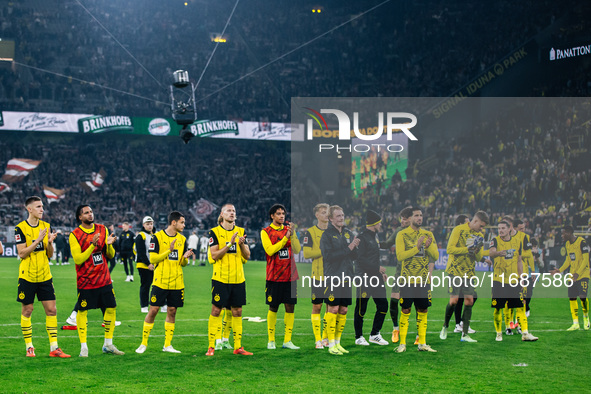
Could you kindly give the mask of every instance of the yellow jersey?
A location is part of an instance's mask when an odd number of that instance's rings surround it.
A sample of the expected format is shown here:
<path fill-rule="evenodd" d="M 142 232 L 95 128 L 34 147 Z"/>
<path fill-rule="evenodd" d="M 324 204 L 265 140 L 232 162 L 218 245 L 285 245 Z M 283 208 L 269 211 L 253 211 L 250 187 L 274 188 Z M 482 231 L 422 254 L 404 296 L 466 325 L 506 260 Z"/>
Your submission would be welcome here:
<path fill-rule="evenodd" d="M 243 265 L 246 261 L 236 240 L 227 252 L 218 260 L 211 259 L 211 251 L 208 251 L 209 262 L 213 265 L 213 272 L 212 279 L 222 283 L 231 284 L 237 284 L 245 282 Z M 226 243 L 230 241 L 234 233 L 238 233 L 238 237 L 244 237 L 244 229 L 235 225 L 231 230 L 227 230 L 220 225 L 210 230 L 209 235 L 209 247 L 218 245 L 220 249 L 226 246 Z"/>
<path fill-rule="evenodd" d="M 323 262 L 322 253 L 320 249 L 320 240 L 324 231 L 316 225 L 307 230 L 303 235 L 303 245 L 304 259 L 312 258 L 312 263 L 311 276 L 315 279 L 321 279 L 323 275 Z"/>
<path fill-rule="evenodd" d="M 33 227 L 26 220 L 19 223 L 15 228 L 15 244 L 25 244 L 25 247 L 30 246 L 34 240 L 38 238 L 39 234 L 43 229 L 47 229 L 47 233 L 43 239 L 31 253 L 25 258 L 21 260 L 19 267 L 19 279 L 23 279 L 33 283 L 37 283 L 46 281 L 52 278 L 49 265 L 49 260 L 47 254 L 48 237 L 51 232 L 51 228 L 49 223 L 40 220 L 37 226 Z"/>
<path fill-rule="evenodd" d="M 535 272 L 535 268 L 531 242 L 529 236 L 523 232 L 517 231 L 515 236 L 519 237 L 521 240 L 523 249 L 522 250 L 523 269 L 526 274 L 528 267 L 531 272 Z"/>
<path fill-rule="evenodd" d="M 577 280 L 588 278 L 590 278 L 589 253 L 590 249 L 589 246 L 583 238 L 577 237 L 574 243 L 567 241 L 565 246 L 566 252 L 566 258 L 564 264 L 558 270 L 563 273 L 566 269 L 570 268 L 570 274 L 578 274 Z"/>
<path fill-rule="evenodd" d="M 446 274 L 462 277 L 465 275 L 469 277 L 475 276 L 475 263 L 482 258 L 483 248 L 480 248 L 477 254 L 473 255 L 469 254 L 469 249 L 468 245 L 472 245 L 477 236 L 483 239 L 484 235 L 480 232 L 475 231 L 470 229 L 468 222 L 457 226 L 453 229 L 447 245 L 448 261 L 446 269 Z"/>
<path fill-rule="evenodd" d="M 523 250 L 522 241 L 522 236 L 515 234 L 508 241 L 504 241 L 499 235 L 492 240 L 491 248 L 495 247 L 497 251 L 507 251 L 507 255 L 494 258 L 493 273 L 493 280 L 499 282 L 506 284 L 513 284 L 510 281 L 510 276 L 515 273 L 514 277 L 519 274 L 518 271 L 518 262 Z"/>
<path fill-rule="evenodd" d="M 439 253 L 436 242 L 432 233 L 421 228 L 417 230 L 413 230 L 411 225 L 398 233 L 396 237 L 396 252 L 397 258 L 401 267 L 400 276 L 406 277 L 409 283 L 417 283 L 416 277 L 420 277 L 423 284 L 430 283 L 430 278 L 428 278 L 430 258 L 434 263 L 439 257 Z M 417 248 L 417 241 L 422 236 L 426 236 L 420 248 Z M 432 241 L 428 248 L 425 249 L 425 243 L 429 237 Z"/>
<path fill-rule="evenodd" d="M 187 250 L 186 239 L 182 234 L 178 233 L 174 236 L 168 235 L 165 230 L 161 230 L 154 235 L 151 239 L 149 251 L 150 255 L 150 262 L 155 266 L 154 277 L 152 285 L 167 290 L 179 290 L 184 289 L 183 267 L 187 265 L 188 260 L 183 257 Z M 170 252 L 170 245 L 175 239 L 174 249 Z"/>

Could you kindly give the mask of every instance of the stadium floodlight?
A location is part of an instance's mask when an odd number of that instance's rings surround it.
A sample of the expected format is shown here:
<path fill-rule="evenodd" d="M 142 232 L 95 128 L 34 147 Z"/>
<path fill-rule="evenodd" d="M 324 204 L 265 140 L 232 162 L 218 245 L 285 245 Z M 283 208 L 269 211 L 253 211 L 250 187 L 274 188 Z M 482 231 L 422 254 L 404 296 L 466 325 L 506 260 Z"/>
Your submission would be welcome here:
<path fill-rule="evenodd" d="M 189 75 L 187 71 L 182 70 L 178 70 L 173 73 L 173 82 L 170 86 L 172 118 L 176 121 L 175 122 L 183 127 L 180 133 L 181 138 L 187 144 L 194 135 L 189 131 L 187 126 L 193 123 L 196 119 L 196 112 L 195 93 L 196 87 L 193 83 L 189 81 Z M 184 89 L 190 86 L 190 92 Z M 183 98 L 177 98 L 181 93 Z M 177 97 L 174 96 L 176 92 Z"/>

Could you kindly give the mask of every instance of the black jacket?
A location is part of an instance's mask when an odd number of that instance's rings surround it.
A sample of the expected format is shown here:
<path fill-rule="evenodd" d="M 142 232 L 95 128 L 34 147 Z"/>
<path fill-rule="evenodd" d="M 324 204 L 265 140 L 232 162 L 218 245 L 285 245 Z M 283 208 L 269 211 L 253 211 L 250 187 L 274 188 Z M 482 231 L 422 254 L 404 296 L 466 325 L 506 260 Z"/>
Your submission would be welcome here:
<path fill-rule="evenodd" d="M 357 259 L 355 264 L 356 270 L 355 268 L 356 275 L 363 275 L 364 273 L 370 276 L 377 276 L 382 277 L 379 271 L 380 267 L 380 247 L 377 238 L 376 232 L 371 231 L 366 228 L 358 236 L 360 243 L 357 249 Z"/>
<path fill-rule="evenodd" d="M 135 236 L 133 232 L 128 230 L 121 233 L 119 237 L 119 251 L 125 253 L 133 252 L 133 248 L 134 244 Z"/>
<path fill-rule="evenodd" d="M 320 241 L 320 247 L 322 254 L 323 260 L 324 276 L 340 276 L 343 274 L 347 276 L 354 276 L 354 267 L 353 262 L 356 258 L 358 249 L 354 248 L 352 252 L 348 246 L 354 238 L 353 233 L 344 227 L 340 233 L 332 224 L 329 224 L 327 230 L 324 231 Z"/>

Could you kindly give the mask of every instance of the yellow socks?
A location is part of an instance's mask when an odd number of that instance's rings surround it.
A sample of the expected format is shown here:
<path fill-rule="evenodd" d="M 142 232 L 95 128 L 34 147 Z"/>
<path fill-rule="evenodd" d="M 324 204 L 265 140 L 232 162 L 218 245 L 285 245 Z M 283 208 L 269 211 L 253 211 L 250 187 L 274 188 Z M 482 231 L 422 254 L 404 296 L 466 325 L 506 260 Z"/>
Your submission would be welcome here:
<path fill-rule="evenodd" d="M 527 333 L 528 331 L 528 323 L 526 314 L 525 310 L 525 306 L 520 308 L 516 308 L 515 311 L 517 319 L 521 329 L 522 333 Z"/>
<path fill-rule="evenodd" d="M 582 301 L 582 307 L 584 315 L 584 317 L 589 317 L 589 300 L 587 297 L 583 303 Z"/>
<path fill-rule="evenodd" d="M 331 346 L 334 346 L 336 333 L 337 315 L 333 313 L 328 312 L 325 314 L 325 318 L 327 326 L 327 337 Z"/>
<path fill-rule="evenodd" d="M 574 300 L 569 300 L 571 313 L 573 321 L 573 324 L 578 324 L 578 303 L 576 299 Z"/>
<path fill-rule="evenodd" d="M 427 319 L 427 312 L 423 313 L 419 312 L 417 314 L 417 321 L 419 340 L 419 344 L 426 344 Z"/>
<path fill-rule="evenodd" d="M 222 321 L 222 317 L 220 316 L 215 316 L 211 315 L 209 316 L 208 327 L 208 333 L 209 347 L 215 347 L 215 344 L 216 338 L 218 334 L 221 330 Z"/>
<path fill-rule="evenodd" d="M 81 343 L 86 343 L 87 341 L 87 317 L 88 311 L 84 310 L 86 311 L 78 311 L 77 315 L 76 316 L 77 325 L 77 329 L 79 337 Z"/>
<path fill-rule="evenodd" d="M 294 327 L 295 315 L 294 313 L 285 313 L 284 320 L 285 326 L 285 330 L 284 343 L 290 342 L 291 340 L 293 328 Z"/>
<path fill-rule="evenodd" d="M 493 318 L 494 316 L 494 326 L 497 333 L 501 333 L 502 331 L 502 310 L 500 309 L 494 309 Z"/>
<path fill-rule="evenodd" d="M 321 340 L 321 319 L 320 314 L 311 314 L 311 319 L 313 330 L 313 331 L 315 338 L 315 342 L 317 342 Z"/>
<path fill-rule="evenodd" d="M 326 313 L 325 314 L 322 320 L 322 339 L 328 339 L 327 330 Z"/>
<path fill-rule="evenodd" d="M 231 317 L 234 336 L 234 349 L 238 349 L 242 347 L 241 343 L 242 333 L 243 328 L 242 325 L 242 317 L 237 317 L 233 316 Z"/>
<path fill-rule="evenodd" d="M 171 343 L 173 336 L 175 328 L 175 323 L 165 321 L 165 338 L 164 347 L 172 346 L 171 345 Z"/>
<path fill-rule="evenodd" d="M 267 319 L 268 337 L 268 341 L 271 342 L 275 342 L 275 330 L 277 318 L 277 312 L 273 312 L 269 310 L 268 312 Z"/>
<path fill-rule="evenodd" d="M 28 318 L 22 315 L 21 316 L 21 327 L 26 346 L 26 348 L 33 347 L 32 340 L 32 330 L 31 319 L 29 316 Z"/>
<path fill-rule="evenodd" d="M 228 339 L 230 336 L 232 329 L 234 320 L 233 319 L 232 312 L 229 310 L 225 310 L 225 315 L 223 321 L 222 338 Z"/>
<path fill-rule="evenodd" d="M 105 339 L 112 339 L 113 337 L 115 325 L 116 316 L 116 312 L 115 308 L 106 308 L 104 315 L 105 333 Z"/>
<path fill-rule="evenodd" d="M 145 346 L 149 345 L 148 344 L 148 340 L 152 329 L 154 325 L 154 323 L 148 323 L 144 322 L 143 327 L 142 340 L 141 344 Z"/>
<path fill-rule="evenodd" d="M 399 325 L 400 333 L 399 331 L 400 343 L 402 345 L 406 345 L 406 338 L 408 331 L 410 313 L 403 313 L 401 312 L 399 321 Z"/>
<path fill-rule="evenodd" d="M 505 323 L 506 328 L 510 328 L 510 324 L 513 320 L 513 311 L 512 309 L 505 306 L 503 310 Z"/>
<path fill-rule="evenodd" d="M 50 345 L 50 351 L 52 351 L 58 348 L 57 333 L 57 317 L 55 316 L 46 316 L 46 329 L 48 334 Z"/>
<path fill-rule="evenodd" d="M 341 337 L 344 330 L 345 324 L 346 324 L 347 316 L 342 314 L 337 314 L 336 325 L 335 339 L 337 343 L 340 343 Z"/>

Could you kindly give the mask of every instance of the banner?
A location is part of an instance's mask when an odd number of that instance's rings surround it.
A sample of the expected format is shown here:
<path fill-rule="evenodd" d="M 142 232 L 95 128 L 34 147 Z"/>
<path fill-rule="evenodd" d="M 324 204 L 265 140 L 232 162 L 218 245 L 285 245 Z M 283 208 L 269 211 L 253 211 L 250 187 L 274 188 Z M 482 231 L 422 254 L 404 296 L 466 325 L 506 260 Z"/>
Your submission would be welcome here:
<path fill-rule="evenodd" d="M 237 122 L 231 121 L 214 121 L 205 120 L 201 121 L 197 121 L 190 125 L 189 129 L 195 136 L 200 137 L 206 137 L 213 136 L 221 134 L 232 134 L 236 137 L 239 133 L 239 127 Z"/>
<path fill-rule="evenodd" d="M 2 122 L 0 122 L 0 130 L 21 131 L 40 131 L 63 132 L 75 133 L 78 132 L 78 120 L 92 115 L 78 114 L 46 113 L 38 112 L 16 112 L 2 111 Z"/>
<path fill-rule="evenodd" d="M 32 160 L 28 159 L 21 159 L 15 158 L 8 161 L 5 174 L 3 175 L 1 179 L 6 182 L 16 182 L 21 181 L 25 177 L 41 163 L 41 161 Z"/>
<path fill-rule="evenodd" d="M 449 256 L 447 253 L 446 249 L 439 249 L 439 259 L 435 262 L 435 266 L 434 268 L 438 270 L 445 270 L 446 268 Z M 483 271 L 485 272 L 490 270 L 489 265 L 482 261 L 483 262 L 476 262 L 475 267 L 475 271 Z"/>
<path fill-rule="evenodd" d="M 110 131 L 118 131 L 122 132 L 133 133 L 134 130 L 131 118 L 127 116 L 90 116 L 90 117 L 79 119 L 78 122 L 80 132 L 87 133 L 100 133 Z"/>
<path fill-rule="evenodd" d="M 9 185 L 3 182 L 0 182 L 0 194 L 5 193 L 3 192 L 8 192 L 12 190 L 9 186 Z"/>
<path fill-rule="evenodd" d="M 101 187 L 104 182 L 104 180 L 106 177 L 106 172 L 101 168 L 99 172 L 97 173 L 92 173 L 92 181 L 80 182 L 80 186 L 89 193 L 95 192 L 96 191 Z"/>
<path fill-rule="evenodd" d="M 200 223 L 212 213 L 219 207 L 208 200 L 201 197 L 193 207 L 189 209 L 190 212 L 196 220 Z"/>
<path fill-rule="evenodd" d="M 0 257 L 18 257 L 17 247 L 15 243 L 3 243 L 4 252 Z"/>
<path fill-rule="evenodd" d="M 65 197 L 66 190 L 64 189 L 58 189 L 49 187 L 45 185 L 43 185 L 43 190 L 49 204 L 59 201 L 60 199 L 64 199 Z"/>

